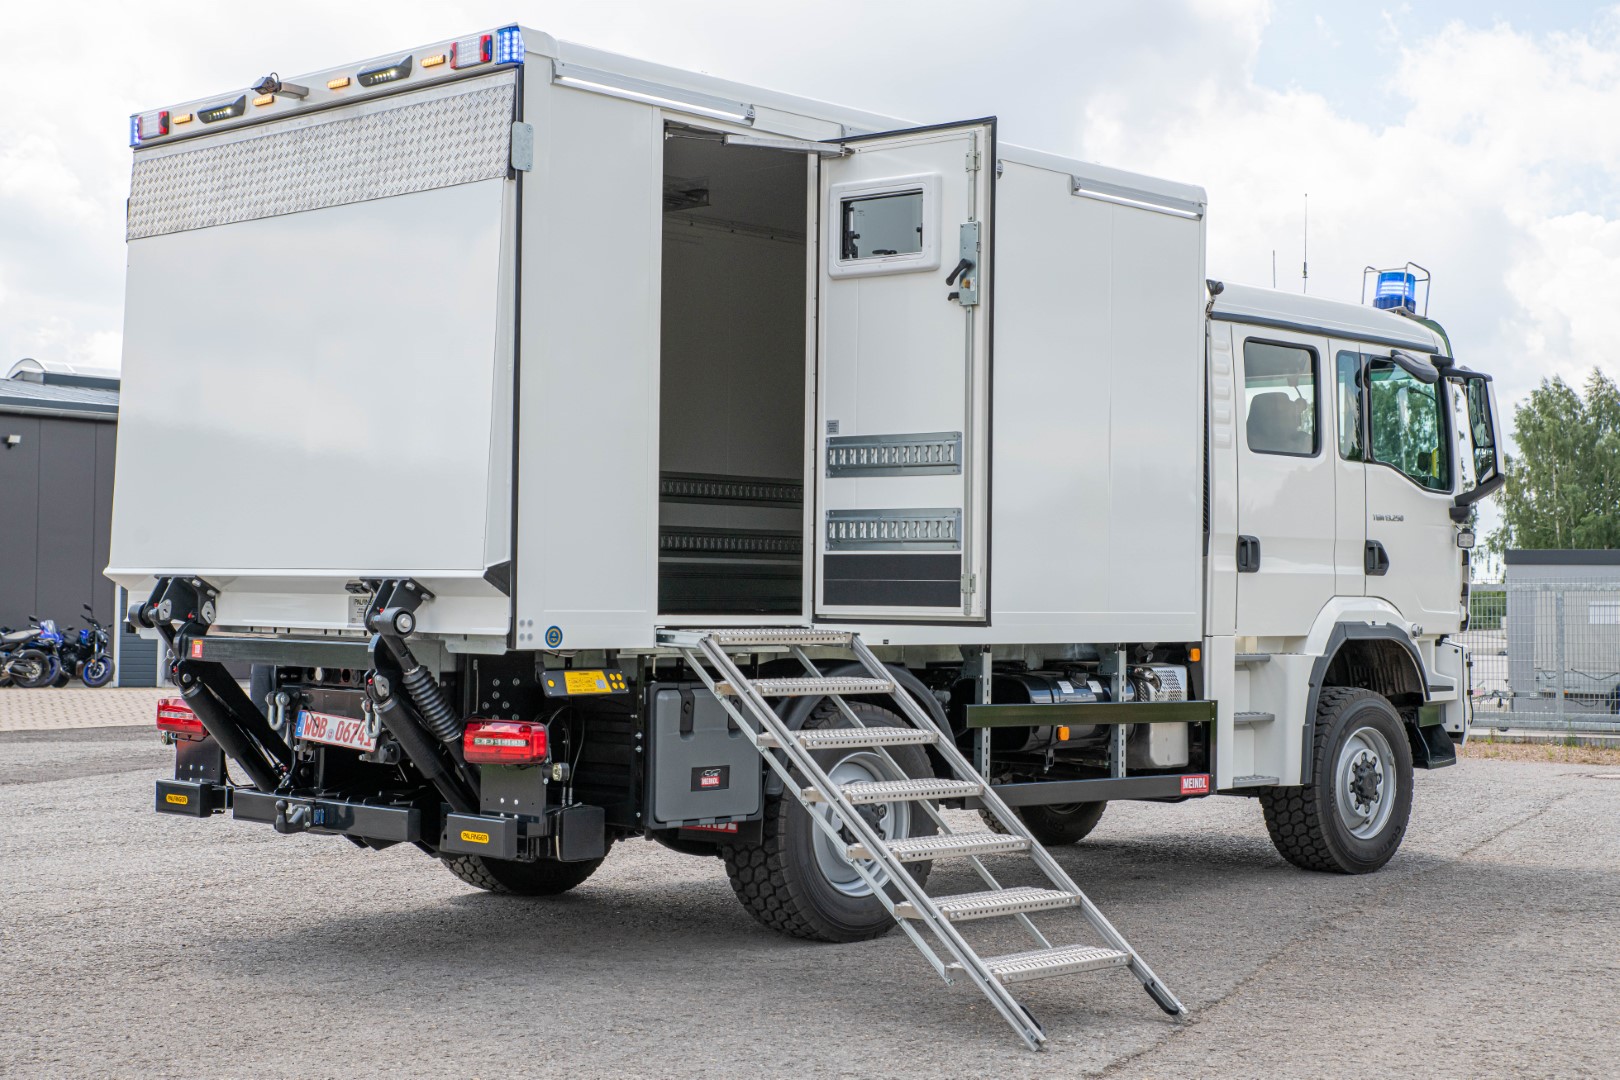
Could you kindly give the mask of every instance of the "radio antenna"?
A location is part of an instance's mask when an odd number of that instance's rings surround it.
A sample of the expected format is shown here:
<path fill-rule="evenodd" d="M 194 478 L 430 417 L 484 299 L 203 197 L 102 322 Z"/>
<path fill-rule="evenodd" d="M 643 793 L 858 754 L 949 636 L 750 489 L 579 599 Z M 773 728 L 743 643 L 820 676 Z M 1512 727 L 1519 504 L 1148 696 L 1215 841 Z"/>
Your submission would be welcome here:
<path fill-rule="evenodd" d="M 1302 265 L 1302 293 L 1308 293 L 1308 193 L 1304 193 L 1304 219 Z"/>

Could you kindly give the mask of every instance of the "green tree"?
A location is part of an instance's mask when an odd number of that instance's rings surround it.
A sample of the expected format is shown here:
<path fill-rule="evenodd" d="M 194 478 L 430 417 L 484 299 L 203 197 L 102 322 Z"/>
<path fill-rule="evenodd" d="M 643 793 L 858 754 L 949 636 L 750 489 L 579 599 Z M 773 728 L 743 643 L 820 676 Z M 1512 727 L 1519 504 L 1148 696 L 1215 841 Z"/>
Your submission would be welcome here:
<path fill-rule="evenodd" d="M 1518 453 L 1505 461 L 1506 484 L 1498 495 L 1504 524 L 1490 538 L 1491 549 L 1620 549 L 1620 388 L 1595 368 L 1586 381 L 1584 397 L 1558 378 L 1546 380 L 1515 408 L 1514 424 Z"/>

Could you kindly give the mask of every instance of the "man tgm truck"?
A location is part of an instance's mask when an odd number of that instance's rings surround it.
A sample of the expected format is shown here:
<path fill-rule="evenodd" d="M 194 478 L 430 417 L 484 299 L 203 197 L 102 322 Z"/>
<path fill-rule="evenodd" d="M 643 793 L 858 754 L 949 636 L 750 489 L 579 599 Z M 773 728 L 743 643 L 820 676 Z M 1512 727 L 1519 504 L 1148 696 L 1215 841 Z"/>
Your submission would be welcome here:
<path fill-rule="evenodd" d="M 1502 483 L 1491 383 L 1463 365 L 1418 300 L 1420 269 L 1375 270 L 1365 307 L 1207 280 L 1203 190 L 1001 144 L 993 117 L 920 126 L 569 45 L 514 25 L 141 113 L 133 118 L 124 379 L 109 576 L 142 598 L 131 620 L 170 649 L 177 695 L 157 710 L 177 767 L 156 789 L 157 811 L 347 838 L 361 849 L 412 844 L 473 887 L 525 896 L 558 894 L 585 882 L 616 844 L 640 837 L 722 862 L 741 903 L 763 924 L 797 937 L 847 942 L 902 928 L 941 977 L 975 985 L 1032 1048 L 1046 1037 L 1012 992 L 1024 980 L 1123 966 L 1169 1014 L 1184 1008 L 1048 850 L 1086 837 L 1111 801 L 1254 797 L 1283 856 L 1305 869 L 1362 874 L 1389 861 L 1406 831 L 1417 770 L 1449 765 L 1467 722 L 1466 594 L 1471 505 Z M 933 863 L 964 861 L 982 887 L 948 896 L 926 888 Z"/>

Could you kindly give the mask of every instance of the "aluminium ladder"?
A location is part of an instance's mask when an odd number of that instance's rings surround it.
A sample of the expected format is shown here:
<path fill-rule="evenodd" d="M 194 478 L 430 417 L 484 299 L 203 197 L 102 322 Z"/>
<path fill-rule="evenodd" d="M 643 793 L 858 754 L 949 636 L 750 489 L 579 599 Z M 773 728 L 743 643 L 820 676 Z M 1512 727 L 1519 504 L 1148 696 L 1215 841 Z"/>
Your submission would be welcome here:
<path fill-rule="evenodd" d="M 734 628 L 713 630 L 660 629 L 659 643 L 680 653 L 828 838 L 845 849 L 851 865 L 947 984 L 963 974 L 978 987 L 1031 1049 L 1040 1050 L 1048 1039 L 1042 1027 L 1008 990 L 1016 982 L 1126 966 L 1165 1013 L 1185 1016 L 1185 1008 L 966 759 L 953 742 L 853 632 L 781 628 Z M 811 754 L 815 750 L 863 748 L 882 756 L 896 775 L 905 776 L 885 747 L 930 744 L 947 763 L 951 776 L 835 784 Z M 995 917 L 1013 917 L 1032 937 L 1037 947 L 1006 955 L 981 957 L 960 933 L 960 923 Z M 988 888 L 981 892 L 931 897 L 907 869 L 907 864 L 965 857 Z M 886 840 L 857 806 L 900 801 L 917 803 L 940 829 L 937 835 Z M 768 699 L 825 696 L 839 708 L 847 727 L 790 731 Z M 1031 913 L 1077 910 L 1105 944 L 1052 945 L 1030 918 Z M 786 650 L 805 667 L 803 677 L 749 679 L 728 651 Z M 1027 855 L 1051 887 L 1001 886 L 980 859 L 991 854 Z M 934 804 L 937 800 L 976 799 L 996 824 L 996 831 L 953 832 Z M 844 697 L 890 695 L 907 727 L 865 727 Z M 866 675 L 824 677 L 804 650 L 810 647 L 849 649 Z"/>

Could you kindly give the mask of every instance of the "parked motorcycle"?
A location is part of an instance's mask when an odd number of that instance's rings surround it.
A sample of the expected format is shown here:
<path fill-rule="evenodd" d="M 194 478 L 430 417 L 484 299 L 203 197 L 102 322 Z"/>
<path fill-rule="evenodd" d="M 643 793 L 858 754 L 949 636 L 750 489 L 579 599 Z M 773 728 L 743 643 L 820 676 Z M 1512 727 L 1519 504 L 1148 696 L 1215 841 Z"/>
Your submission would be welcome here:
<path fill-rule="evenodd" d="M 0 677 L 21 688 L 37 688 L 53 684 L 61 677 L 62 669 L 57 650 L 63 639 L 54 622 L 29 616 L 33 625 L 27 628 L 6 633 L 0 639 Z"/>
<path fill-rule="evenodd" d="M 92 608 L 87 604 L 84 608 L 89 626 L 79 630 L 60 646 L 59 653 L 64 672 L 77 674 L 87 687 L 95 688 L 107 685 L 114 673 L 108 631 L 95 619 Z"/>

